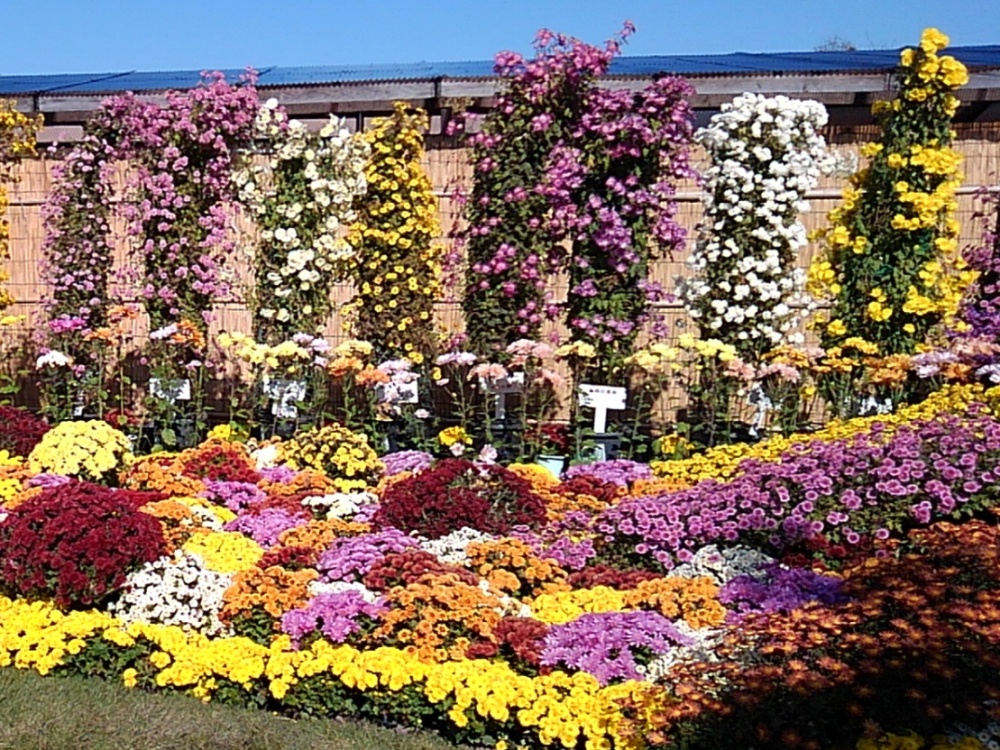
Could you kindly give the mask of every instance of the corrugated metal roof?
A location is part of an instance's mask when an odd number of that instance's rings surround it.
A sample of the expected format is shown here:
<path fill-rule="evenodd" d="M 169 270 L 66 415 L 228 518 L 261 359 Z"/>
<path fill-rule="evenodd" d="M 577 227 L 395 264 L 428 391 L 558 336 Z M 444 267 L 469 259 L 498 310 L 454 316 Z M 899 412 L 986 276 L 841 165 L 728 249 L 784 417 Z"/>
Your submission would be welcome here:
<path fill-rule="evenodd" d="M 201 71 L 188 70 L 184 71 L 149 72 L 129 72 L 116 74 L 112 76 L 91 76 L 88 80 L 75 82 L 64 87 L 44 89 L 46 93 L 86 93 L 158 91 L 173 89 L 189 89 L 197 86 L 202 79 Z M 222 70 L 227 80 L 236 81 L 246 71 L 238 69 Z M 0 77 L 0 91 L 5 91 L 6 77 Z M 44 80 L 46 76 L 36 76 L 36 80 Z"/>
<path fill-rule="evenodd" d="M 44 75 L 14 76 L 0 76 L 0 89 L 4 94 L 17 95 L 52 92 L 57 91 L 69 91 L 78 86 L 90 83 L 106 82 L 106 85 L 115 86 L 111 81 L 124 75 L 120 73 L 105 73 L 103 74 L 66 74 Z"/>
<path fill-rule="evenodd" d="M 372 81 L 431 80 L 439 78 L 471 79 L 492 77 L 494 64 L 490 61 L 471 61 L 467 62 L 443 62 L 350 66 L 274 67 L 265 75 L 260 75 L 259 86 L 288 86 L 333 83 L 355 83 Z"/>
<path fill-rule="evenodd" d="M 632 76 L 665 73 L 689 75 L 776 73 L 856 71 L 886 70 L 894 68 L 898 64 L 900 50 L 879 50 L 858 52 L 745 53 L 741 52 L 717 55 L 671 56 L 649 56 L 615 59 L 609 71 L 612 75 Z M 1000 66 L 1000 45 L 996 49 L 995 62 Z"/>
<path fill-rule="evenodd" d="M 647 77 L 660 73 L 680 74 L 693 77 L 728 75 L 857 72 L 889 71 L 897 65 L 900 49 L 818 52 L 748 53 L 741 52 L 713 55 L 626 56 L 617 58 L 611 66 L 610 75 L 626 77 Z M 416 63 L 395 65 L 271 67 L 261 69 L 258 84 L 263 87 L 280 87 L 362 82 L 449 79 L 477 79 L 493 77 L 493 67 L 490 61 Z M 12 95 L 135 92 L 190 88 L 197 85 L 201 75 L 200 71 L 182 71 L 16 76 L 0 76 L 0 94 Z M 1000 69 L 1000 44 L 949 48 L 948 52 L 973 69 Z M 226 70 L 227 79 L 236 80 L 243 70 Z"/>

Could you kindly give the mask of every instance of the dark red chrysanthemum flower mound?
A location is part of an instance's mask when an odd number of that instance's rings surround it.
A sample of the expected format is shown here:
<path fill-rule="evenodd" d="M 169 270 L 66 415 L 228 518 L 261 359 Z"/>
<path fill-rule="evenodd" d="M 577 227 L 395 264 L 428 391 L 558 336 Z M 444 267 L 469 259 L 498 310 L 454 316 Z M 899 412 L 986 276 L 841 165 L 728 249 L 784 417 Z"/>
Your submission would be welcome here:
<path fill-rule="evenodd" d="M 389 486 L 384 494 L 374 522 L 383 527 L 391 526 L 407 532 L 415 531 L 430 538 L 437 538 L 464 527 L 470 527 L 487 533 L 504 534 L 516 525 L 535 526 L 545 522 L 545 506 L 528 481 L 497 465 L 484 465 L 461 459 L 447 459 L 439 462 L 432 468 Z"/>
<path fill-rule="evenodd" d="M 11 406 L 0 406 L 0 450 L 6 450 L 13 456 L 27 457 L 43 436 L 51 428 L 47 422 L 24 409 Z"/>
<path fill-rule="evenodd" d="M 152 516 L 138 510 L 140 493 L 128 493 L 84 482 L 73 482 L 48 489 L 14 509 L 0 524 L 0 584 L 16 596 L 53 600 L 59 607 L 92 606 L 108 596 L 124 583 L 127 573 L 165 554 L 166 546 L 160 522 Z"/>
<path fill-rule="evenodd" d="M 182 472 L 184 476 L 202 480 L 255 483 L 261 479 L 261 475 L 255 468 L 245 449 L 237 444 L 218 442 L 211 442 L 185 452 L 181 457 Z"/>

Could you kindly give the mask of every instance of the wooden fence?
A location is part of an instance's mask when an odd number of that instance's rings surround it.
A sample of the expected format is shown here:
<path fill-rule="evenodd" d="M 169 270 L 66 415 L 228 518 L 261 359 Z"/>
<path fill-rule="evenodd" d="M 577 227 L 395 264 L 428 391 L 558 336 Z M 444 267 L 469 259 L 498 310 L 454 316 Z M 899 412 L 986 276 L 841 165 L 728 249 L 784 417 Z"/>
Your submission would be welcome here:
<path fill-rule="evenodd" d="M 28 316 L 25 323 L 3 329 L 6 346 L 31 339 L 46 291 L 38 272 L 44 236 L 41 208 L 50 189 L 52 160 L 43 158 L 23 162 L 18 169 L 19 181 L 11 187 L 8 214 L 11 232 L 10 289 L 17 302 L 8 313 Z M 964 156 L 965 183 L 959 194 L 959 218 L 962 227 L 960 240 L 963 247 L 978 240 L 982 229 L 972 220 L 976 193 L 982 186 L 995 186 L 1000 180 L 1000 123 L 956 124 L 955 146 Z M 468 185 L 470 173 L 467 150 L 455 147 L 452 140 L 433 136 L 429 138 L 425 164 L 440 201 L 439 212 L 445 242 L 448 231 L 458 219 L 458 211 L 448 193 L 457 185 Z M 673 258 L 662 258 L 652 266 L 651 278 L 670 290 L 676 277 L 686 275 L 685 258 L 695 240 L 695 230 L 701 214 L 701 195 L 695 183 L 679 185 L 679 220 L 689 231 L 687 248 Z M 809 196 L 809 210 L 802 218 L 808 231 L 824 225 L 826 213 L 838 204 L 846 175 L 825 178 Z M 869 125 L 829 127 L 825 132 L 828 143 L 842 156 L 845 164 L 857 159 L 859 146 L 877 136 L 877 128 Z M 249 331 L 249 317 L 246 307 L 236 297 L 218 306 L 213 329 Z M 449 296 L 438 304 L 437 324 L 446 331 L 458 332 L 463 325 L 458 300 Z M 690 321 L 679 303 L 663 303 L 663 311 L 677 336 L 690 328 Z M 346 336 L 338 315 L 328 325 L 327 336 L 334 345 Z M 247 262 L 239 255 L 233 261 L 234 274 L 245 283 L 247 279 Z M 557 300 L 565 296 L 565 280 L 553 278 L 549 284 Z M 118 226 L 118 260 L 123 263 L 127 255 L 127 242 Z M 352 292 L 348 284 L 335 291 L 338 302 L 347 302 Z M 801 255 L 800 264 L 807 266 L 816 250 L 811 246 Z M 141 319 L 134 333 L 139 342 L 147 333 Z M 704 154 L 696 154 L 696 167 L 705 167 Z M 235 227 L 241 237 L 247 237 L 248 226 Z"/>

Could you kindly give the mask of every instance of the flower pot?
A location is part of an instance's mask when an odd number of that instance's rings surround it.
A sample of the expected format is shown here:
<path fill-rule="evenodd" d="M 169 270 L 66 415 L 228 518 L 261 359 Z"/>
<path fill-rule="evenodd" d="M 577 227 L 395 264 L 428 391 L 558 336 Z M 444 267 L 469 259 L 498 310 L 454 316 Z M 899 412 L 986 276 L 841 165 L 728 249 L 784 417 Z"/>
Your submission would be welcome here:
<path fill-rule="evenodd" d="M 554 455 L 540 455 L 536 457 L 535 464 L 546 469 L 557 478 L 559 478 L 565 466 L 566 460 L 566 456 Z"/>

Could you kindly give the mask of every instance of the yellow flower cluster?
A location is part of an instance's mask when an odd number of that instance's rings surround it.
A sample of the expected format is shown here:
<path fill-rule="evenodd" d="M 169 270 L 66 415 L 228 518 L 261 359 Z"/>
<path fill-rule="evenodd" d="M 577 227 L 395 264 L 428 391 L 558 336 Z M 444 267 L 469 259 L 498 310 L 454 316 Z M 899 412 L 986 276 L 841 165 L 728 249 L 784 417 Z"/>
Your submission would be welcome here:
<path fill-rule="evenodd" d="M 599 613 L 623 611 L 630 608 L 626 605 L 626 593 L 606 586 L 595 586 L 588 589 L 580 589 L 539 594 L 531 603 L 532 618 L 551 625 L 568 623 L 587 613 Z"/>
<path fill-rule="evenodd" d="M 202 497 L 185 496 L 172 498 L 173 500 L 189 509 L 198 517 L 214 523 L 210 523 L 207 527 L 220 526 L 236 519 L 237 515 L 226 507 L 222 505 L 217 505 Z"/>
<path fill-rule="evenodd" d="M 354 270 L 356 294 L 345 310 L 345 325 L 359 337 L 380 342 L 385 357 L 405 357 L 419 365 L 430 354 L 435 343 L 432 334 L 433 307 L 441 292 L 440 281 L 443 247 L 438 241 L 440 230 L 432 184 L 421 162 L 424 153 L 422 133 L 426 126 L 425 112 L 408 113 L 405 104 L 397 102 L 392 116 L 381 120 L 363 136 L 372 149 L 365 173 L 368 189 L 359 207 L 357 222 L 351 226 L 347 241 L 361 253 Z"/>
<path fill-rule="evenodd" d="M 499 722 L 514 720 L 545 744 L 575 748 L 582 737 L 587 750 L 610 750 L 622 721 L 619 700 L 640 700 L 649 686 L 632 681 L 603 688 L 593 676 L 583 672 L 571 675 L 558 671 L 534 678 L 516 673 L 505 663 L 479 659 L 438 663 L 422 661 L 403 650 L 387 647 L 364 651 L 319 640 L 306 650 L 294 651 L 289 636 L 278 636 L 267 649 L 244 637 L 211 638 L 173 626 L 153 625 L 137 622 L 125 625 L 98 611 L 61 613 L 48 603 L 16 601 L 0 597 L 0 665 L 34 669 L 45 674 L 87 645 L 87 639 L 99 638 L 124 649 L 141 642 L 155 647 L 148 659 L 158 686 L 179 688 L 208 701 L 223 678 L 249 690 L 256 690 L 265 680 L 272 696 L 279 702 L 298 681 L 327 673 L 355 691 L 397 692 L 410 685 L 418 685 L 430 704 L 448 704 L 446 715 L 456 726 L 465 727 L 473 715 Z M 123 670 L 122 681 L 129 686 L 137 684 L 138 670 L 133 666 Z"/>
<path fill-rule="evenodd" d="M 887 320 L 891 317 L 893 310 L 891 306 L 886 304 L 887 300 L 886 294 L 880 287 L 876 287 L 869 292 L 869 296 L 873 298 L 873 301 L 869 302 L 866 309 L 868 317 L 871 321 L 881 322 Z"/>
<path fill-rule="evenodd" d="M 362 651 L 346 645 L 334 646 L 321 640 L 304 651 L 277 653 L 277 641 L 272 647 L 266 670 L 272 695 L 280 700 L 298 680 L 330 672 L 348 687 L 362 691 L 384 691 L 397 692 L 410 685 L 421 685 L 425 697 L 433 704 L 450 703 L 446 716 L 458 727 L 467 726 L 471 714 L 501 722 L 516 720 L 524 729 L 531 730 L 545 746 L 558 742 L 565 748 L 576 748 L 582 736 L 586 750 L 611 750 L 622 715 L 617 700 L 640 697 L 649 687 L 632 681 L 602 688 L 594 677 L 583 672 L 571 675 L 558 671 L 543 676 L 529 677 L 514 672 L 506 663 L 483 660 L 467 660 L 438 663 L 416 661 L 404 651 L 388 647 Z"/>
<path fill-rule="evenodd" d="M 263 549 L 251 539 L 238 532 L 212 532 L 194 533 L 182 546 L 183 551 L 199 556 L 207 569 L 222 573 L 235 573 L 253 568 L 264 555 Z"/>
<path fill-rule="evenodd" d="M 280 458 L 296 469 L 312 468 L 323 473 L 331 480 L 334 487 L 341 492 L 363 491 L 376 486 L 384 468 L 376 453 L 369 444 L 367 436 L 355 433 L 339 424 L 332 424 L 318 430 L 300 433 L 292 440 L 279 444 Z"/>
<path fill-rule="evenodd" d="M 832 300 L 831 315 L 815 320 L 824 347 L 835 345 L 844 337 L 866 333 L 885 354 L 911 353 L 937 325 L 954 326 L 964 290 L 977 277 L 962 258 L 958 248 L 957 192 L 962 182 L 961 155 L 951 147 L 951 120 L 959 101 L 951 92 L 966 83 L 969 77 L 963 65 L 952 57 L 938 55 L 948 38 L 933 28 L 923 32 L 920 47 L 902 52 L 899 96 L 892 103 L 880 102 L 872 109 L 882 125 L 882 141 L 866 145 L 860 151 L 871 163 L 852 177 L 844 191 L 842 204 L 828 215 L 829 226 L 813 235 L 823 243 L 809 270 L 807 289 L 814 298 Z"/>
<path fill-rule="evenodd" d="M 675 373 L 682 369 L 683 365 L 680 360 L 682 354 L 680 349 L 660 343 L 654 343 L 648 347 L 637 351 L 625 360 L 625 364 L 636 367 L 648 374 L 655 375 L 662 375 Z"/>
<path fill-rule="evenodd" d="M 838 274 L 827 255 L 820 255 L 810 265 L 807 271 L 807 291 L 812 297 L 819 298 L 836 297 L 840 295 L 842 287 L 838 280 Z M 838 325 L 838 331 L 827 330 L 830 336 L 839 336 L 846 334 L 846 328 L 842 321 L 835 321 Z M 818 233 L 813 236 L 822 239 L 824 235 Z M 829 243 L 829 235 L 825 235 L 828 243 Z M 831 251 L 834 245 L 829 244 Z"/>
<path fill-rule="evenodd" d="M 3 285 L 11 277 L 2 263 L 10 258 L 9 241 L 9 223 L 6 217 L 9 200 L 6 183 L 12 181 L 14 177 L 13 167 L 21 159 L 35 154 L 36 135 L 43 125 L 42 115 L 30 117 L 16 110 L 16 100 L 0 100 L 0 311 L 6 308 L 14 302 L 10 293 Z"/>
<path fill-rule="evenodd" d="M 605 586 L 596 586 L 591 588 L 543 593 L 531 602 L 532 618 L 551 625 L 568 623 L 584 614 L 647 609 L 657 611 L 672 619 L 682 619 L 694 628 L 715 627 L 722 623 L 726 610 L 717 600 L 718 588 L 709 578 L 686 578 L 672 576 L 642 582 L 634 589 L 621 591 Z"/>
<path fill-rule="evenodd" d="M 101 420 L 63 422 L 50 429 L 32 451 L 28 458 L 29 469 L 34 473 L 51 473 L 99 482 L 111 477 L 130 463 L 132 456 L 129 440 L 123 433 Z"/>
<path fill-rule="evenodd" d="M 113 622 L 102 632 L 103 639 L 118 646 L 127 648 L 142 640 L 156 646 L 157 650 L 150 655 L 149 661 L 158 671 L 154 680 L 158 686 L 181 688 L 206 701 L 210 699 L 219 678 L 230 680 L 249 690 L 263 676 L 269 650 L 244 637 L 229 637 L 213 639 L 197 632 L 188 632 L 177 626 L 153 625 L 135 621 L 125 626 Z M 122 675 L 127 686 L 134 679 L 135 671 Z"/>
<path fill-rule="evenodd" d="M 572 358 L 587 359 L 592 359 L 597 356 L 597 352 L 593 345 L 580 341 L 573 341 L 557 348 L 554 353 L 555 358 L 568 359 Z"/>
<path fill-rule="evenodd" d="M 31 474 L 21 459 L 11 458 L 7 451 L 0 451 L 0 507 L 7 506 L 16 497 L 22 494 L 27 486 L 26 482 L 30 478 Z"/>
<path fill-rule="evenodd" d="M 446 448 L 450 448 L 454 445 L 458 444 L 467 445 L 472 445 L 473 441 L 472 438 L 462 426 L 453 426 L 441 430 L 438 435 L 438 440 L 441 445 Z"/>
<path fill-rule="evenodd" d="M 219 346 L 225 349 L 232 349 L 236 357 L 251 365 L 261 367 L 271 371 L 279 371 L 283 374 L 293 375 L 309 367 L 314 362 L 315 354 L 292 340 L 286 340 L 272 346 L 256 342 L 251 336 L 238 332 L 222 332 L 217 339 Z"/>
<path fill-rule="evenodd" d="M 968 72 L 964 65 L 951 56 L 939 56 L 938 53 L 947 47 L 950 42 L 949 37 L 935 28 L 926 28 L 922 34 L 918 50 L 904 48 L 900 60 L 902 67 L 911 69 L 921 81 L 930 88 L 947 91 L 961 87 L 968 83 Z"/>
<path fill-rule="evenodd" d="M 682 349 L 694 352 L 701 357 L 708 360 L 717 358 L 722 362 L 728 362 L 737 359 L 737 351 L 735 347 L 716 339 L 708 339 L 704 340 L 698 339 L 692 334 L 682 334 L 678 340 L 678 346 Z"/>
<path fill-rule="evenodd" d="M 776 436 L 756 444 L 741 443 L 714 447 L 685 459 L 670 461 L 653 461 L 650 465 L 656 476 L 673 480 L 687 487 L 705 479 L 727 480 L 737 476 L 741 462 L 750 458 L 769 462 L 778 461 L 781 455 L 795 445 L 817 440 L 831 441 L 849 438 L 869 431 L 874 423 L 884 424 L 887 432 L 892 433 L 900 426 L 916 420 L 929 420 L 940 414 L 960 414 L 966 411 L 973 402 L 1000 406 L 1000 387 L 985 390 L 979 385 L 947 385 L 920 403 L 904 407 L 889 415 L 879 415 L 832 421 L 816 432 L 785 437 Z"/>
<path fill-rule="evenodd" d="M 101 629 L 114 623 L 113 618 L 103 613 L 92 611 L 75 611 L 64 613 L 49 603 L 37 601 L 13 600 L 0 596 L 0 668 L 12 666 L 22 669 L 33 669 L 44 675 L 62 663 L 66 656 L 78 653 L 86 646 L 85 640 Z"/>

